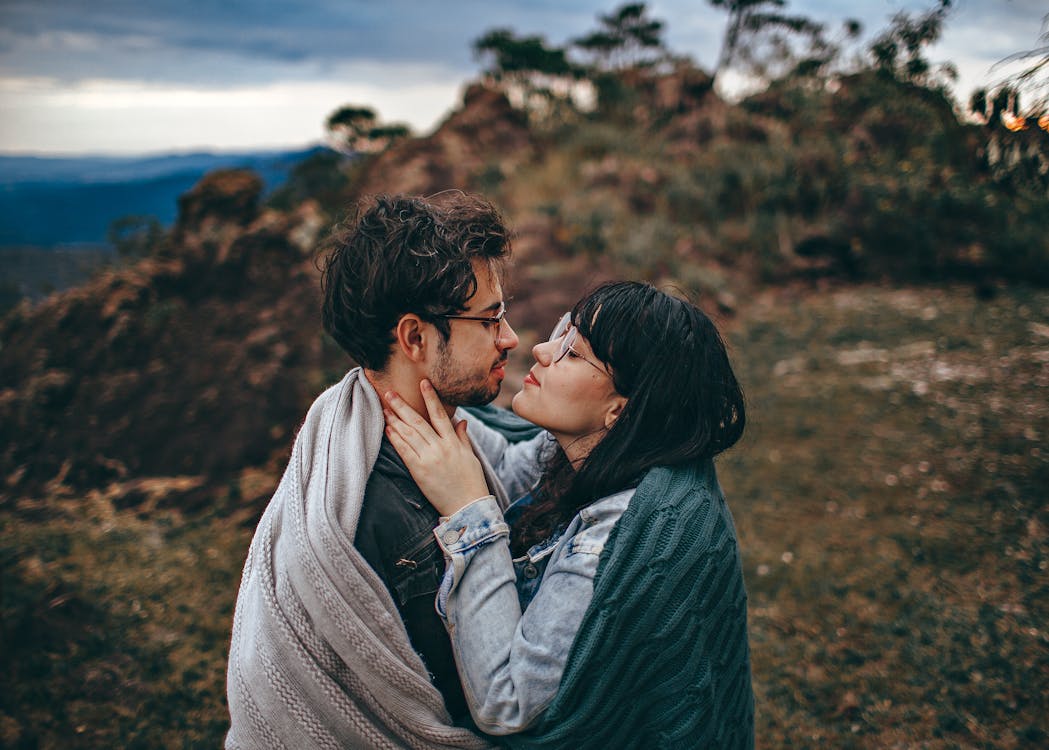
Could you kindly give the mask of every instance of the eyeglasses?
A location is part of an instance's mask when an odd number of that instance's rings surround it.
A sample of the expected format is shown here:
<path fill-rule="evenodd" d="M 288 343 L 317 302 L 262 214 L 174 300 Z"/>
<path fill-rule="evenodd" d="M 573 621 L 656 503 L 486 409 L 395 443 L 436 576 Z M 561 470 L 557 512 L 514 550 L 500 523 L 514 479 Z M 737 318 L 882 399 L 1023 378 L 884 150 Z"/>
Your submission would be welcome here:
<path fill-rule="evenodd" d="M 566 312 L 560 319 L 554 328 L 548 340 L 549 342 L 553 342 L 560 338 L 561 340 L 560 348 L 550 364 L 558 363 L 570 353 L 586 362 L 607 376 L 609 375 L 606 369 L 592 361 L 571 347 L 578 336 L 578 329 L 571 322 L 571 312 Z"/>
<path fill-rule="evenodd" d="M 507 312 L 507 307 L 505 302 L 501 302 L 497 315 L 493 316 L 476 316 L 462 315 L 444 314 L 433 316 L 444 319 L 448 319 L 478 321 L 482 323 L 486 329 L 493 329 L 497 338 Z"/>

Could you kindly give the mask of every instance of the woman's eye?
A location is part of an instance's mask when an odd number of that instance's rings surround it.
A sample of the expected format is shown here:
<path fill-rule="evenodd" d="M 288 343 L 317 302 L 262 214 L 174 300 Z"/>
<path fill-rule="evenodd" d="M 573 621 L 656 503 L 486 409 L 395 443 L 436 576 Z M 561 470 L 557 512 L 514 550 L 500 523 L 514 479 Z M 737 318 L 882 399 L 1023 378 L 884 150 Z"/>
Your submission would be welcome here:
<path fill-rule="evenodd" d="M 581 358 L 582 356 L 574 350 L 570 348 L 567 350 L 568 356 L 575 358 Z"/>

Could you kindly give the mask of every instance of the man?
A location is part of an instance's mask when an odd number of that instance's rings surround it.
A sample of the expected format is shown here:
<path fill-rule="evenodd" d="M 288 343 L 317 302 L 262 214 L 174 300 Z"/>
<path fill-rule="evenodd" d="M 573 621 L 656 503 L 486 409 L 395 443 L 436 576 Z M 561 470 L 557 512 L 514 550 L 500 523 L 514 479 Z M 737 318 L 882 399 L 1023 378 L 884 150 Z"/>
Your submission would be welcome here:
<path fill-rule="evenodd" d="M 323 274 L 325 329 L 360 366 L 316 400 L 299 432 L 288 468 L 258 527 L 245 566 L 234 621 L 227 683 L 231 721 L 226 747 L 486 747 L 485 741 L 458 725 L 469 719 L 446 632 L 433 607 L 445 563 L 432 533 L 439 520 L 383 434 L 383 395 L 394 390 L 425 415 L 418 382 L 429 378 L 450 414 L 456 406 L 488 404 L 499 392 L 507 356 L 519 341 L 506 318 L 500 271 L 509 254 L 508 233 L 496 211 L 485 201 L 452 192 L 437 200 L 380 196 L 361 211 L 356 222 L 335 237 Z M 484 435 L 478 451 L 491 492 L 505 506 L 508 498 L 489 461 L 509 460 L 512 450 Z"/>

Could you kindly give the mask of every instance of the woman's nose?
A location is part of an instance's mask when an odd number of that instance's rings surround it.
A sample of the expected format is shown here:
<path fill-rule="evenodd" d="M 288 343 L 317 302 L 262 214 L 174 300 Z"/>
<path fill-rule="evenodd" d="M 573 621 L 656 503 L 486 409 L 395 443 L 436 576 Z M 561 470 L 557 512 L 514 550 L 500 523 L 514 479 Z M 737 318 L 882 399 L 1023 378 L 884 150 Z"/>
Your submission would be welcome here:
<path fill-rule="evenodd" d="M 545 367 L 550 365 L 553 359 L 554 349 L 557 342 L 546 341 L 536 344 L 532 349 L 533 356 L 538 363 Z"/>

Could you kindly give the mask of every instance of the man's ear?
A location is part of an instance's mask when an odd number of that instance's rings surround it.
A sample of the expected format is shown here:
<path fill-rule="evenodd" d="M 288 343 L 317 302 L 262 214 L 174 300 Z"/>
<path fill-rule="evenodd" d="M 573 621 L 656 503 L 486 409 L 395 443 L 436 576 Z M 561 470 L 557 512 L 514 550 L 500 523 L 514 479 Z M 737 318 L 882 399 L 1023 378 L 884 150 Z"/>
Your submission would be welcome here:
<path fill-rule="evenodd" d="M 618 394 L 612 395 L 605 417 L 605 426 L 606 430 L 611 428 L 622 412 L 627 402 L 626 398 Z"/>
<path fill-rule="evenodd" d="M 398 348 L 410 361 L 418 363 L 423 362 L 426 358 L 428 348 L 432 342 L 434 332 L 432 326 L 421 319 L 417 314 L 407 313 L 400 318 L 394 331 Z"/>

